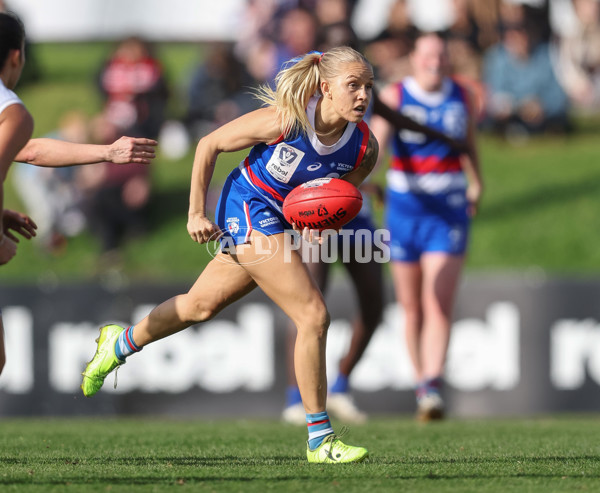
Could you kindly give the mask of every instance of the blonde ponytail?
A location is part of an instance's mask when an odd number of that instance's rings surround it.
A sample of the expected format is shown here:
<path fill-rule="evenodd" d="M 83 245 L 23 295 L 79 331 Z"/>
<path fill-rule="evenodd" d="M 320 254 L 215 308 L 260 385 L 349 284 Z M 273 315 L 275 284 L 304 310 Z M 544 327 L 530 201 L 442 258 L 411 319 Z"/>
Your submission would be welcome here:
<path fill-rule="evenodd" d="M 295 59 L 287 63 L 285 67 L 278 73 L 275 79 L 276 86 L 275 91 L 267 85 L 261 86 L 256 92 L 256 97 L 266 105 L 276 107 L 278 116 L 281 122 L 282 131 L 286 137 L 306 132 L 311 126 L 306 113 L 306 108 L 311 97 L 316 94 L 320 94 L 320 86 L 321 80 L 329 80 L 341 73 L 340 65 L 347 63 L 358 62 L 370 66 L 367 60 L 360 53 L 349 47 L 336 47 L 322 54 L 318 52 L 312 52 L 305 55 L 299 60 Z"/>

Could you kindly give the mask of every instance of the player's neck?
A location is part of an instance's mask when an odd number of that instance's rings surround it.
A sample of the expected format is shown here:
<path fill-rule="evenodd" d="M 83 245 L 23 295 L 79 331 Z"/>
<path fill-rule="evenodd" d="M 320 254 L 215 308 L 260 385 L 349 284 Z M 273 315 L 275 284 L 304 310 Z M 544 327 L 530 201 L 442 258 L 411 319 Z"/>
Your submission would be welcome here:
<path fill-rule="evenodd" d="M 316 133 L 320 142 L 325 145 L 329 146 L 335 144 L 340 139 L 344 132 L 348 123 L 345 119 L 341 118 L 333 111 L 328 111 L 326 105 L 322 105 L 322 99 L 317 106 L 314 119 Z"/>

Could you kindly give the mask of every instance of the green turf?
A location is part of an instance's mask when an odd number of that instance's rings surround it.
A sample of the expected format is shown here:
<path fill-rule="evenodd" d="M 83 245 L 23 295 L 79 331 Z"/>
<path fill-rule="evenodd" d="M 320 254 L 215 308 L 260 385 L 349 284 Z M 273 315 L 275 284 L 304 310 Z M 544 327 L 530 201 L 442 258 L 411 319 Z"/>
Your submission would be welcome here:
<path fill-rule="evenodd" d="M 20 492 L 77 491 L 247 491 L 430 492 L 537 492 L 597 491 L 600 486 L 600 418 L 595 415 L 521 420 L 450 421 L 422 426 L 409 419 L 378 418 L 366 425 L 353 427 L 346 441 L 366 446 L 373 456 L 365 463 L 345 465 L 309 465 L 304 456 L 305 429 L 266 421 L 185 421 L 157 419 L 82 419 L 48 420 L 7 419 L 0 423 L 0 490 Z"/>

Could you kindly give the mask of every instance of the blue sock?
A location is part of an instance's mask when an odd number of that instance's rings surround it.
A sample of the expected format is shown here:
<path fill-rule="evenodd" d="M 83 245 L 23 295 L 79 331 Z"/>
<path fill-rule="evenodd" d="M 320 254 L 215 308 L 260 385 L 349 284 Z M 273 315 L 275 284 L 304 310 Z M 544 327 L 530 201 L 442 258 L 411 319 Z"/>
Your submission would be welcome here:
<path fill-rule="evenodd" d="M 289 385 L 286 390 L 286 406 L 288 407 L 302 402 L 301 395 L 298 386 Z"/>
<path fill-rule="evenodd" d="M 439 394 L 441 390 L 443 383 L 443 377 L 436 377 L 434 378 L 426 379 L 420 382 L 417 387 L 416 392 L 418 398 L 422 397 L 427 394 Z"/>
<path fill-rule="evenodd" d="M 340 373 L 337 378 L 330 390 L 330 393 L 347 393 L 349 388 L 348 376 L 344 375 Z"/>
<path fill-rule="evenodd" d="M 115 353 L 118 359 L 123 361 L 130 355 L 136 352 L 140 352 L 142 348 L 138 347 L 135 343 L 133 339 L 133 327 L 135 326 L 130 326 L 121 333 L 118 338 L 115 345 Z"/>
<path fill-rule="evenodd" d="M 310 449 L 313 450 L 319 447 L 325 438 L 333 433 L 333 429 L 330 422 L 327 411 L 322 412 L 313 414 L 306 414 L 306 420 L 308 428 L 308 444 Z"/>

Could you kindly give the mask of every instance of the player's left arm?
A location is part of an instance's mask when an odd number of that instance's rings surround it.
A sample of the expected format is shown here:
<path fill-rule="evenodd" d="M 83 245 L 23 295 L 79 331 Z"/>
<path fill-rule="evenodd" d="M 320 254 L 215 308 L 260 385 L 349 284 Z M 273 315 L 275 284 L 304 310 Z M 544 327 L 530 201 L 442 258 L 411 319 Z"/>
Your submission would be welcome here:
<path fill-rule="evenodd" d="M 475 102 L 471 93 L 467 89 L 466 93 L 469 112 L 465 152 L 461 156 L 461 166 L 468 180 L 467 197 L 469 204 L 469 214 L 473 217 L 477 212 L 484 188 L 477 145 L 477 111 Z"/>
<path fill-rule="evenodd" d="M 47 138 L 30 139 L 17 155 L 14 160 L 44 167 L 61 167 L 90 164 L 102 162 L 110 162 L 118 164 L 126 164 L 130 163 L 149 164 L 155 156 L 155 147 L 158 143 L 154 140 L 143 138 L 135 138 L 124 136 L 109 145 L 102 145 L 73 143 Z"/>
<path fill-rule="evenodd" d="M 370 133 L 367 148 L 360 164 L 352 171 L 341 177 L 343 179 L 351 183 L 358 188 L 361 184 L 373 170 L 377 162 L 379 150 L 379 144 L 371 131 Z"/>

